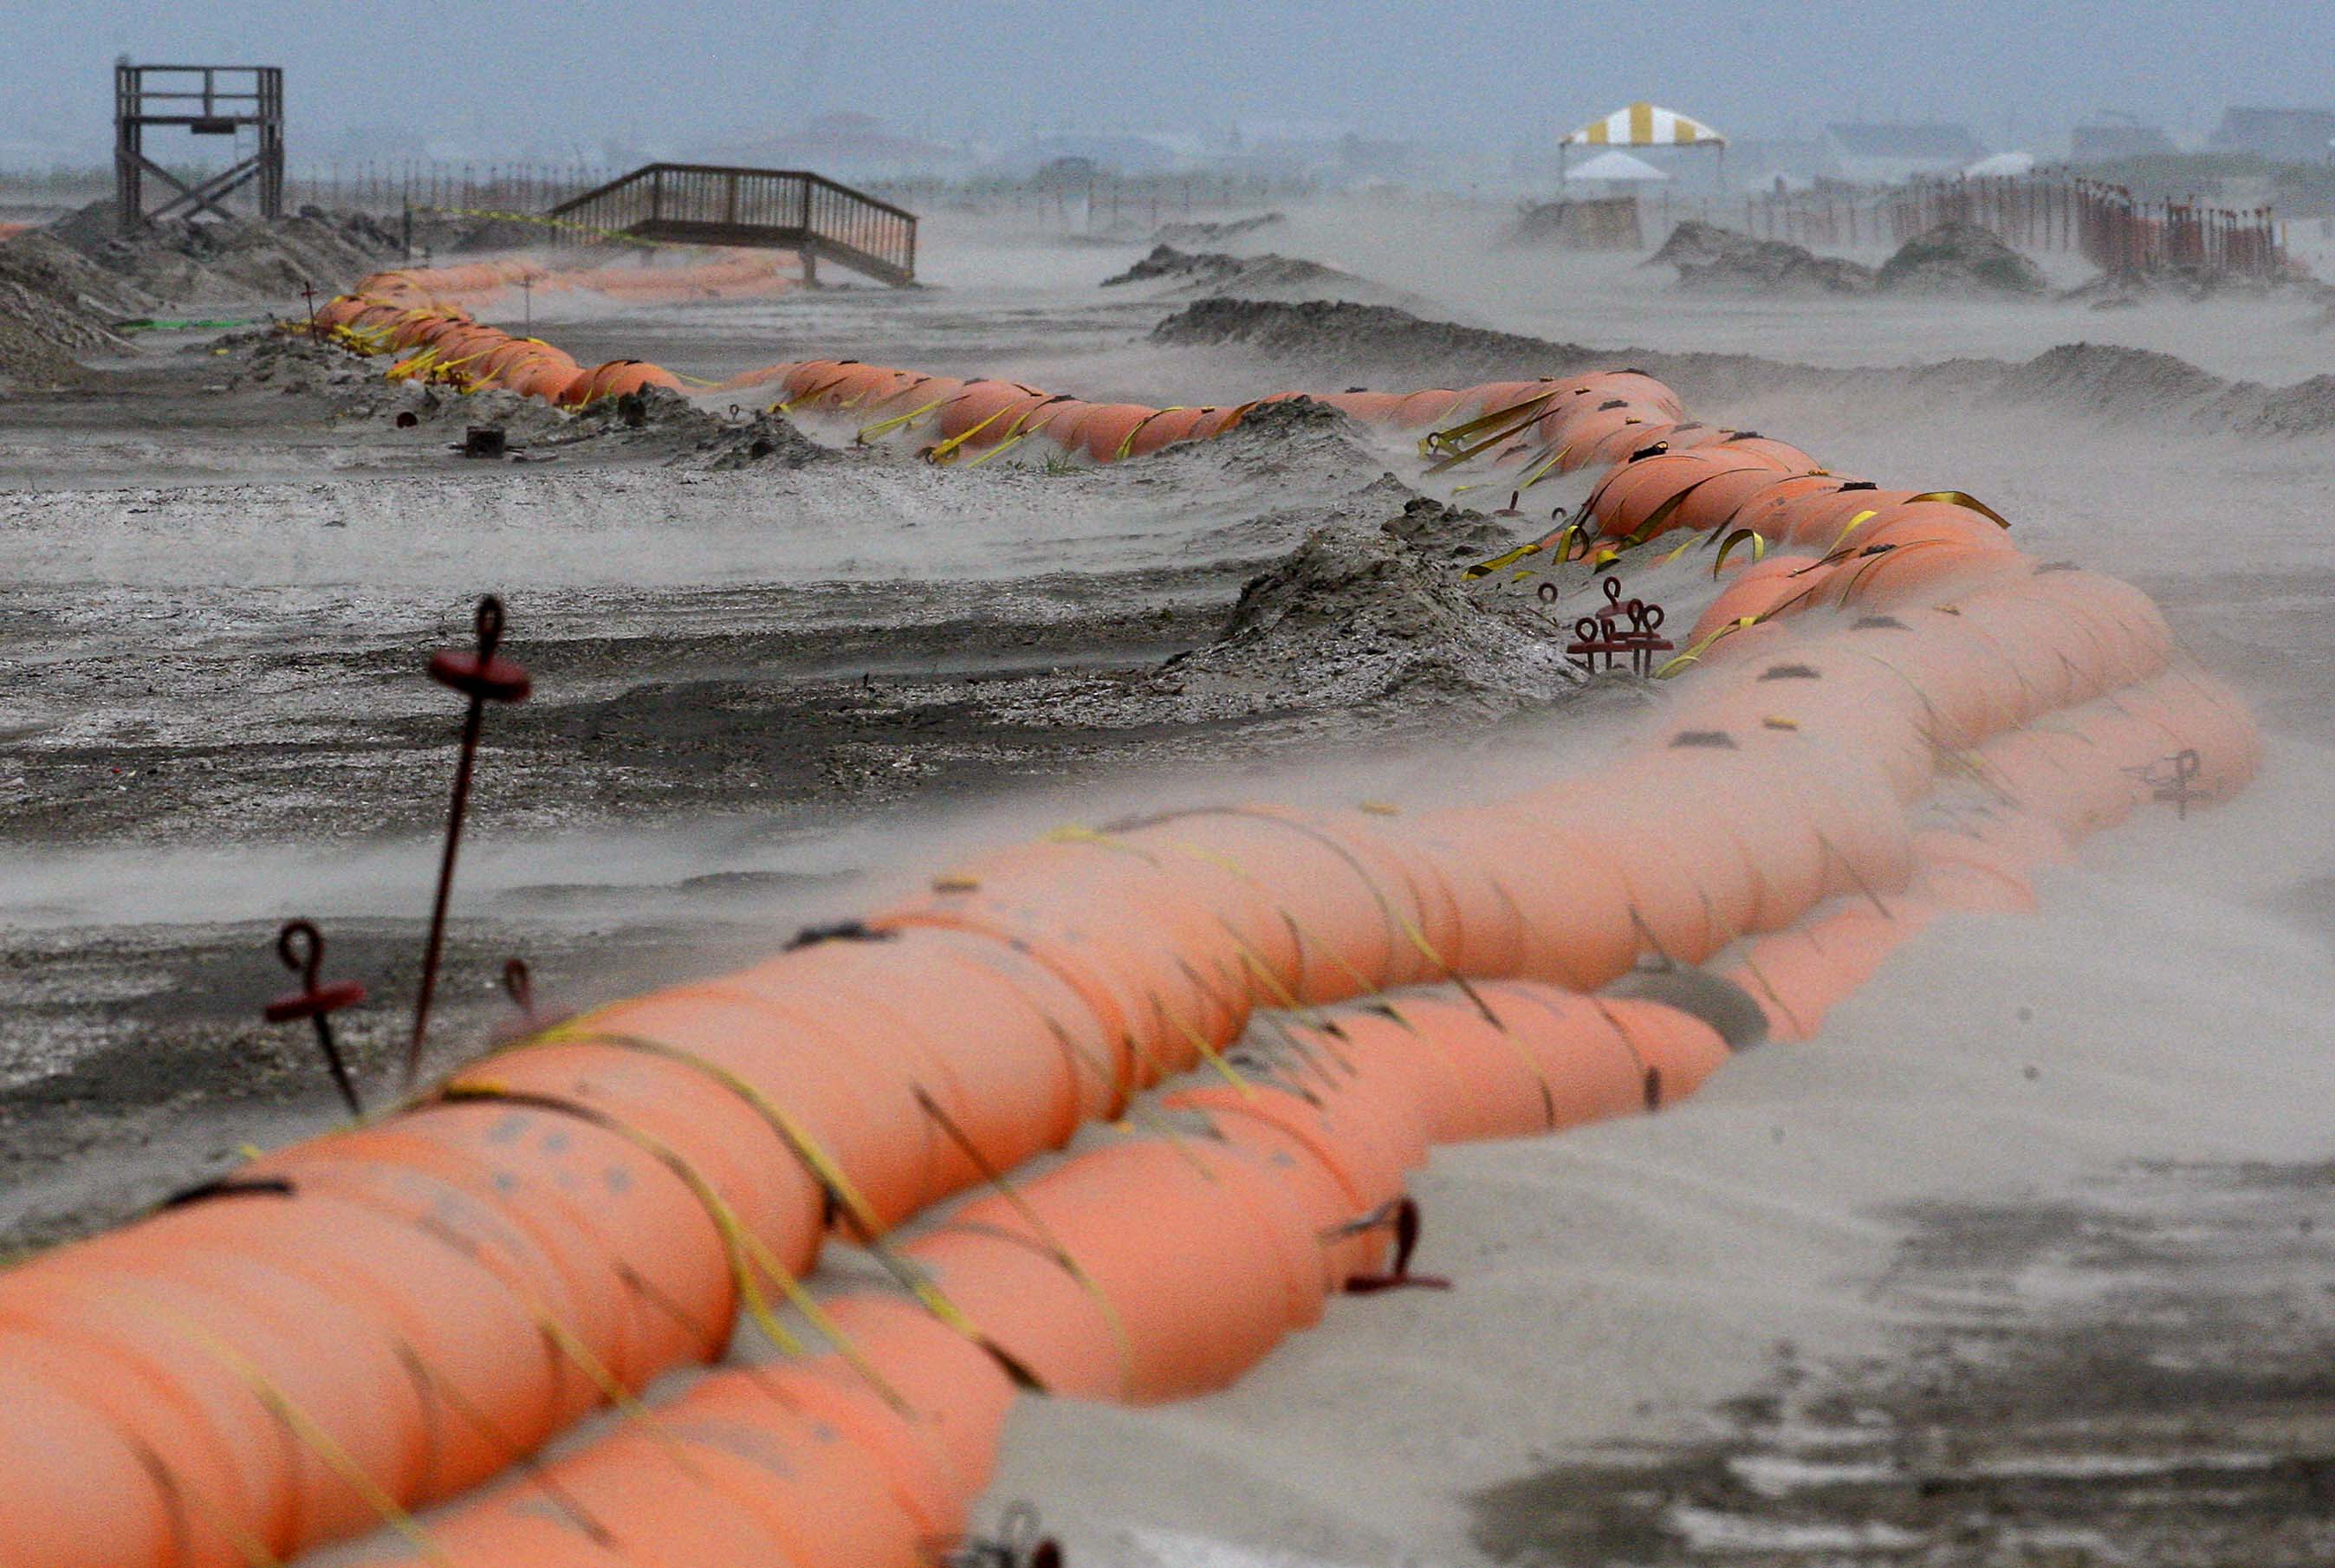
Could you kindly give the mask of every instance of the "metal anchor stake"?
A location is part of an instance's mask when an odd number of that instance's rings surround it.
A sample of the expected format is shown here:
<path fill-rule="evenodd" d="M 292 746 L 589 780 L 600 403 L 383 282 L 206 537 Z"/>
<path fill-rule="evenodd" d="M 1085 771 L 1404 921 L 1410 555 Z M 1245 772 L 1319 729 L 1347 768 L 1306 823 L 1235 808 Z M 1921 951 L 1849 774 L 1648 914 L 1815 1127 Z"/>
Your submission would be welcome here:
<path fill-rule="evenodd" d="M 1387 1273 L 1354 1275 L 1343 1282 L 1344 1293 L 1361 1295 L 1403 1288 L 1449 1290 L 1452 1282 L 1444 1277 L 1413 1273 L 1409 1267 L 1421 1234 L 1421 1214 L 1415 1200 L 1404 1195 L 1343 1229 L 1343 1234 L 1356 1234 L 1386 1226 L 1392 1228 L 1394 1244 L 1391 1267 Z"/>
<path fill-rule="evenodd" d="M 515 956 L 506 960 L 502 973 L 502 983 L 507 995 L 528 1022 L 532 1023 L 537 1012 L 530 967 L 524 959 Z"/>
<path fill-rule="evenodd" d="M 1008 1505 L 1001 1517 L 995 1536 L 984 1537 L 968 1534 L 939 1541 L 928 1556 L 940 1568 L 1061 1568 L 1066 1557 L 1057 1539 L 1042 1533 L 1037 1508 L 1024 1499 Z"/>
<path fill-rule="evenodd" d="M 1604 669 L 1611 672 L 1617 656 L 1628 656 L 1633 672 L 1642 676 L 1650 673 L 1652 653 L 1673 651 L 1674 644 L 1658 634 L 1665 615 L 1662 605 L 1637 598 L 1622 600 L 1620 578 L 1608 575 L 1602 582 L 1606 605 L 1574 622 L 1575 640 L 1565 648 L 1587 673 L 1596 673 L 1602 656 Z M 1553 602 L 1555 595 L 1547 591 L 1555 585 L 1543 584 L 1543 602 Z"/>
<path fill-rule="evenodd" d="M 2193 747 L 2153 762 L 2123 769 L 2149 789 L 2151 799 L 2157 803 L 2175 805 L 2177 818 L 2185 821 L 2191 803 L 2211 799 L 2211 791 L 2196 787 L 2203 769 L 2201 753 Z"/>
<path fill-rule="evenodd" d="M 523 702 L 532 691 L 525 668 L 494 655 L 506 626 L 504 608 L 499 597 L 489 595 L 481 599 L 475 615 L 477 652 L 442 651 L 431 656 L 427 668 L 430 679 L 466 695 L 470 699 L 461 737 L 448 824 L 415 1009 L 413 1029 L 404 1065 L 404 1087 L 409 1093 L 418 1082 L 430 1012 L 441 957 L 445 923 L 486 702 Z"/>
<path fill-rule="evenodd" d="M 365 1001 L 367 993 L 363 984 L 353 981 L 321 983 L 318 978 L 325 942 L 317 927 L 307 919 L 296 919 L 283 925 L 276 942 L 277 952 L 286 967 L 302 978 L 303 990 L 280 996 L 265 1006 L 262 1016 L 273 1024 L 305 1018 L 312 1021 L 320 1050 L 338 1090 L 353 1117 L 363 1118 L 363 1103 L 333 1032 L 329 1014 Z"/>
<path fill-rule="evenodd" d="M 2156 802 L 2175 804 L 2177 819 L 2185 820 L 2191 802 L 2204 798 L 2204 793 L 2194 787 L 2202 772 L 2201 754 L 2195 749 L 2185 749 L 2168 759 L 2167 776 L 2160 776 L 2156 779 L 2153 793 Z"/>

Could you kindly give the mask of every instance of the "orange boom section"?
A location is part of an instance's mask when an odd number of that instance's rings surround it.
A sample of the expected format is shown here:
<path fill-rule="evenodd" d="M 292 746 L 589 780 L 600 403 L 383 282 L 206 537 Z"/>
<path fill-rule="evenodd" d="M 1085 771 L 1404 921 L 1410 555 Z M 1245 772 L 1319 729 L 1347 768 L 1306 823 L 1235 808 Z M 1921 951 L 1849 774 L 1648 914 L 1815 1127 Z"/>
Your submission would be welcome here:
<path fill-rule="evenodd" d="M 847 429 L 857 444 L 901 441 L 932 462 L 978 466 L 1032 440 L 1099 465 L 1144 456 L 1174 443 L 1218 436 L 1236 427 L 1255 407 L 1307 394 L 1284 392 L 1239 404 L 1158 408 L 1133 403 L 1097 403 L 1002 380 L 954 380 L 848 360 L 775 363 L 730 379 L 719 391 L 775 395 L 772 410 Z M 1321 394 L 1316 399 L 1365 423 L 1392 430 L 1427 431 L 1448 421 L 1454 428 L 1428 436 L 1421 450 L 1449 463 L 1495 446 L 1515 452 L 1502 460 L 1536 460 L 1539 472 L 1570 471 L 1631 450 L 1651 431 L 1678 429 L 1678 400 L 1666 387 L 1637 372 L 1623 371 L 1410 393 L 1357 392 Z"/>
<path fill-rule="evenodd" d="M 770 409 L 840 426 L 857 444 L 899 442 L 933 463 L 979 466 L 1032 440 L 1066 456 L 1101 465 L 1148 455 L 1171 444 L 1224 435 L 1257 406 L 1306 395 L 1290 392 L 1236 404 L 1175 407 L 1094 402 L 1003 380 L 951 378 L 849 361 L 821 360 L 772 364 L 716 384 L 715 392 L 775 394 Z M 1620 371 L 1409 393 L 1328 393 L 1317 399 L 1366 423 L 1391 430 L 1428 431 L 1421 450 L 1448 466 L 1497 448 L 1496 462 L 1531 467 L 1525 482 L 1615 460 L 1654 440 L 1729 442 L 1733 458 L 1768 469 L 1790 468 L 1789 448 L 1682 421 L 1676 394 L 1642 372 Z M 519 262 L 377 274 L 318 310 L 316 329 L 355 353 L 400 356 L 392 376 L 421 376 L 472 390 L 500 385 L 573 408 L 647 385 L 679 387 L 681 379 L 660 368 L 625 360 L 563 378 L 513 379 L 488 356 L 510 338 L 470 320 L 467 308 L 518 283 L 644 295 L 688 274 L 679 269 L 542 274 Z M 691 283 L 674 296 L 715 297 L 722 285 Z M 618 386 L 606 378 L 618 366 L 640 366 L 638 379 Z"/>
<path fill-rule="evenodd" d="M 586 369 L 552 344 L 478 324 L 470 314 L 518 287 L 552 294 L 586 293 L 638 304 L 771 297 L 799 285 L 782 257 L 761 252 L 734 254 L 694 265 L 621 266 L 552 270 L 525 260 L 503 259 L 439 267 L 404 268 L 373 275 L 316 311 L 315 329 L 360 353 L 395 355 L 392 377 L 431 381 L 470 392 L 499 387 L 574 409 L 654 386 L 680 388 L 681 378 L 661 367 L 626 359 Z"/>
<path fill-rule="evenodd" d="M 826 1298 L 831 1348 L 777 1367 L 724 1371 L 532 1477 L 431 1524 L 429 1555 L 467 1568 L 509 1563 L 713 1564 L 741 1551 L 785 1552 L 787 1561 L 912 1563 L 919 1542 L 960 1533 L 989 1477 L 1016 1379 L 1062 1395 L 1144 1403 L 1220 1389 L 1319 1314 L 1323 1295 L 1402 1282 L 1402 1263 L 1385 1273 L 1390 1237 L 1404 1234 L 1402 1179 L 1433 1143 L 1528 1136 L 1665 1105 L 1690 1093 L 1728 1060 L 1729 1048 L 1702 1020 L 1653 1001 L 1584 995 L 1536 982 L 1498 981 L 1404 990 L 1284 1021 L 1285 1050 L 1239 1061 L 1235 1080 L 1153 1096 L 1147 1135 L 1129 1132 L 917 1228 L 901 1248 L 967 1317 L 989 1357 L 896 1297 L 847 1290 Z M 2165 673 L 1989 741 L 1980 786 L 1943 786 L 1902 848 L 1901 891 L 1813 899 L 1787 927 L 1735 944 L 1734 977 L 1794 1039 L 1943 911 L 2029 908 L 2028 871 L 2065 855 L 2069 837 L 2116 820 L 2136 804 L 2135 771 L 2168 742 L 2200 741 L 2224 758 L 2217 788 L 2234 789 L 2252 761 L 2244 715 L 2197 677 Z M 1734 721 L 1726 731 L 1667 729 L 1635 756 L 1724 753 L 1714 734 L 1778 767 L 1802 733 L 1749 717 L 1760 681 L 1748 674 L 1730 695 L 1714 689 L 1698 722 Z M 1532 920 L 1513 905 L 1479 928 L 1505 946 Z M 1811 811 L 1817 838 L 1856 834 L 1827 799 Z M 1855 640 L 1832 632 L 1797 649 L 1818 659 Z M 1356 926 L 1357 951 L 1377 960 L 1388 948 Z M 2020 760 L 2036 745 L 2061 750 L 2049 763 Z M 404 1544 L 367 1563 L 411 1562 Z"/>
<path fill-rule="evenodd" d="M 518 1042 L 375 1122 L 287 1147 L 137 1224 L 0 1274 L 1 1560 L 76 1568 L 235 1568 L 388 1524 L 403 1562 L 913 1563 L 919 1541 L 962 1528 L 1017 1385 L 1092 1398 L 1158 1401 L 1222 1387 L 1317 1314 L 1326 1292 L 1398 1280 L 1412 1228 L 1401 1181 L 1432 1142 L 1545 1133 L 1684 1096 L 1726 1059 L 1718 1033 L 1680 1009 L 1605 991 L 1648 957 L 1729 975 L 1782 1038 L 1800 1038 L 1941 911 L 2031 908 L 2030 870 L 2148 802 L 2226 798 L 2252 777 L 2260 744 L 2243 707 L 2179 659 L 2156 606 L 2112 578 L 2033 564 L 1968 496 L 1873 490 L 1777 443 L 1689 424 L 1658 382 L 1623 372 L 1361 402 L 1370 417 L 1429 425 L 1438 463 L 1503 462 L 1528 476 L 1599 459 L 1606 470 L 1573 530 L 1624 553 L 1668 531 L 1757 539 L 1678 659 L 1673 695 L 1612 756 L 1519 794 L 1410 815 L 1245 806 L 1192 810 L 983 854 L 868 918 L 733 973 L 614 1003 Z M 1175 411 L 1079 405 L 1025 388 L 827 362 L 780 375 L 790 398 L 970 446 L 990 429 L 1068 417 L 1089 455 L 1126 452 Z M 445 313 L 372 302 L 335 324 L 476 362 L 483 377 L 557 376 L 550 353 Z M 422 1524 L 413 1510 L 458 1496 L 608 1405 L 615 1428 L 489 1496 Z M 787 1359 L 718 1373 L 654 1409 L 636 1397 L 660 1373 L 724 1358 L 742 1313 Z M 870 1247 L 897 1288 L 804 1289 L 831 1228 Z M 655 369 L 573 371 L 593 397 Z M 1022 1169 L 1104 1121 L 1080 1153 Z"/>

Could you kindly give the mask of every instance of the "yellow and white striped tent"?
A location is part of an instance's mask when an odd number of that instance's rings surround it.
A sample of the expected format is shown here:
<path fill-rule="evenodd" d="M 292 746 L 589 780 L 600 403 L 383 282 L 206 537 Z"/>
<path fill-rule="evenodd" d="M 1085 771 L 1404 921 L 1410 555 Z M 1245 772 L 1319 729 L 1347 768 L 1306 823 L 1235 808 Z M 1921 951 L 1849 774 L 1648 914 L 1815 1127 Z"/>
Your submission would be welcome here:
<path fill-rule="evenodd" d="M 1675 111 L 1640 101 L 1590 123 L 1562 138 L 1562 145 L 1637 147 L 1669 146 L 1724 146 L 1728 139 L 1709 126 Z"/>

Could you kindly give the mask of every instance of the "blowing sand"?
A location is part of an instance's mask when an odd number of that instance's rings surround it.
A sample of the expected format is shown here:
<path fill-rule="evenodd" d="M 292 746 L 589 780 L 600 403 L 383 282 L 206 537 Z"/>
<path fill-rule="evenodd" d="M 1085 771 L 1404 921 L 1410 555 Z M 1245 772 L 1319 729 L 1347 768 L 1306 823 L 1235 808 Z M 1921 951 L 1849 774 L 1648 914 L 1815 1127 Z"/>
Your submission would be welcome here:
<path fill-rule="evenodd" d="M 1165 1410 L 1025 1401 L 987 1513 L 1032 1501 L 1079 1563 L 2324 1562 L 2335 1318 L 2335 459 L 2330 423 L 2289 417 L 2262 434 L 2260 392 L 2197 382 L 2146 358 L 2015 368 L 2067 343 L 2168 353 L 2190 375 L 2287 389 L 2323 371 L 2301 301 L 2081 305 L 1683 296 L 1633 257 L 1500 251 L 1502 213 L 1303 208 L 1222 247 L 1305 257 L 1472 328 L 1677 358 L 1671 376 L 1700 417 L 1759 427 L 1838 468 L 1976 492 L 2016 520 L 2031 554 L 2068 557 L 2136 581 L 2273 734 L 2264 779 L 2243 799 L 2185 819 L 2154 815 L 2090 842 L 2044 884 L 2042 914 L 1940 922 L 1839 1009 L 1819 1040 L 1735 1060 L 1697 1100 L 1661 1116 L 1553 1139 L 1440 1151 L 1417 1187 L 1428 1220 L 1422 1263 L 1457 1287 L 1333 1302 L 1329 1318 L 1224 1395 Z M 496 1018 L 489 976 L 509 951 L 565 998 L 707 973 L 964 845 L 1153 802 L 1285 795 L 1426 799 L 1547 763 L 1652 698 L 1619 685 L 1584 698 L 1511 647 L 1428 621 L 1347 649 L 1368 679 L 1342 683 L 1302 640 L 1241 663 L 1217 643 L 1244 586 L 1317 531 L 1381 540 L 1409 503 L 1452 498 L 1412 458 L 1350 427 L 1296 429 L 1100 472 L 938 471 L 867 455 L 722 469 L 697 424 L 580 444 L 548 462 L 465 465 L 442 419 L 400 432 L 322 374 L 295 392 L 252 377 L 246 353 L 188 350 L 117 366 L 102 391 L 8 404 L 0 428 L 0 1226 L 19 1241 L 73 1233 L 215 1168 L 233 1143 L 323 1125 L 325 1089 L 298 1043 L 252 1025 L 273 922 L 315 913 L 351 970 L 393 1002 L 409 985 L 452 714 L 413 673 L 430 647 L 455 642 L 480 591 L 504 592 L 530 707 L 495 716 L 441 1049 L 470 1050 Z M 1093 396 L 1226 402 L 1285 386 L 1406 385 L 1443 350 L 1407 330 L 1269 344 L 1157 340 L 1153 328 L 1191 303 L 1173 284 L 1097 286 L 1144 253 L 930 226 L 928 292 L 833 291 L 772 303 L 536 317 L 579 359 L 629 354 L 713 378 L 779 359 L 837 353 Z M 360 1058 L 378 1064 L 400 1014 L 356 1015 Z M 1659 581 L 1674 614 L 1692 607 L 1692 570 Z"/>

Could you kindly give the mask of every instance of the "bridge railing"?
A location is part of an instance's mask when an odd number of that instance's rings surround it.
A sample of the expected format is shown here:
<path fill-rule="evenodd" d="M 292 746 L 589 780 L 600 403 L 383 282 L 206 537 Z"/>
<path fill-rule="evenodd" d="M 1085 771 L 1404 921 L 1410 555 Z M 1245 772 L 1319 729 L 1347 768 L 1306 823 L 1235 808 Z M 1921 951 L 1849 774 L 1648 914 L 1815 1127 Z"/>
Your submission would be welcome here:
<path fill-rule="evenodd" d="M 560 203 L 550 215 L 576 227 L 695 240 L 712 244 L 808 245 L 848 264 L 873 264 L 867 269 L 896 282 L 913 277 L 917 219 L 914 214 L 816 173 L 712 165 L 659 163 L 649 165 Z"/>

